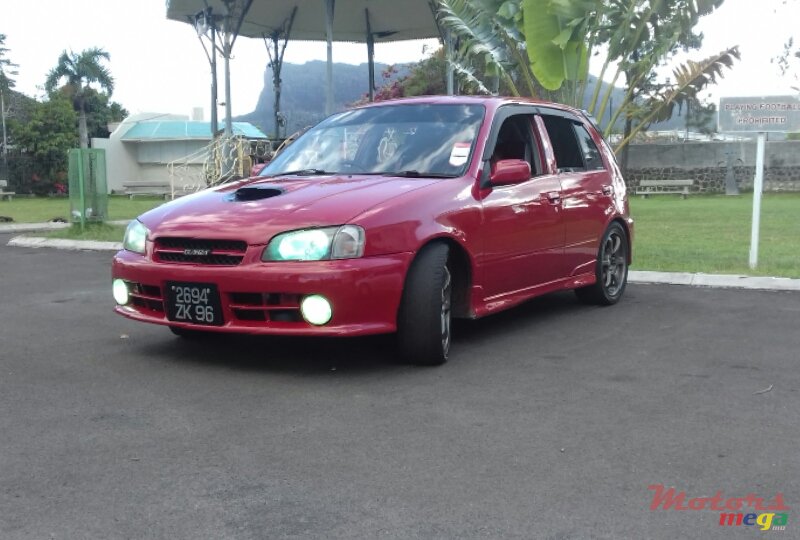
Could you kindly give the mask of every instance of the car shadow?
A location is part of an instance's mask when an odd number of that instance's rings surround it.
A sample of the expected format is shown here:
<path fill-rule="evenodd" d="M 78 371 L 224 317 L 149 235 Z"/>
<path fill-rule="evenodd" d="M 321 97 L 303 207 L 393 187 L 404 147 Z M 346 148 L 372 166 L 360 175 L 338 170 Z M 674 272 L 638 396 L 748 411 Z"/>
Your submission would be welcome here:
<path fill-rule="evenodd" d="M 476 320 L 457 320 L 454 326 L 454 339 L 456 343 L 479 343 L 489 339 L 494 340 L 523 330 L 528 331 L 535 330 L 540 323 L 550 320 L 554 317 L 565 316 L 594 308 L 580 303 L 572 292 L 567 291 L 548 294 L 531 300 L 507 310 Z"/>
<path fill-rule="evenodd" d="M 209 334 L 201 337 L 183 338 L 172 336 L 165 330 L 164 338 L 145 343 L 140 346 L 140 352 L 153 360 L 219 367 L 238 370 L 303 374 L 307 375 L 335 371 L 358 374 L 420 369 L 398 358 L 395 335 L 384 335 L 350 338 L 328 338 L 244 335 L 230 334 Z M 554 293 L 527 302 L 519 306 L 479 320 L 455 320 L 453 327 L 453 356 L 458 357 L 464 349 L 480 345 L 484 342 L 502 340 L 522 331 L 528 333 L 535 330 L 539 324 L 554 317 L 565 316 L 590 308 L 579 303 L 571 293 Z"/>
<path fill-rule="evenodd" d="M 208 366 L 218 366 L 236 370 L 284 373 L 309 374 L 337 371 L 343 371 L 353 374 L 405 367 L 387 352 L 395 349 L 393 336 L 372 336 L 357 338 L 330 338 L 212 334 L 195 338 L 181 338 L 167 334 L 164 339 L 142 345 L 142 352 L 151 358 L 158 358 L 165 361 Z"/>

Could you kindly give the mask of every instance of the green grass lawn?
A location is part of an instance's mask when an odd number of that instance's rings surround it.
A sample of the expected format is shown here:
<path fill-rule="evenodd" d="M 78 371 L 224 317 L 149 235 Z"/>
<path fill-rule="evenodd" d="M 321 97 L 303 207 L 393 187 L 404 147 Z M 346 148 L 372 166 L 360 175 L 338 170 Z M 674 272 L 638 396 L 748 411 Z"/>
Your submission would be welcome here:
<path fill-rule="evenodd" d="M 10 217 L 17 223 L 31 223 L 46 222 L 56 218 L 68 219 L 70 211 L 69 199 L 60 197 L 36 198 L 23 198 L 17 197 L 12 201 L 0 201 L 0 216 Z M 109 220 L 131 219 L 163 203 L 163 198 L 141 197 L 130 199 L 125 196 L 111 196 L 109 200 Z"/>
<path fill-rule="evenodd" d="M 752 272 L 748 266 L 752 204 L 752 195 L 729 197 L 723 195 L 691 196 L 685 200 L 669 195 L 646 198 L 631 197 L 631 207 L 636 229 L 633 270 L 648 270 L 765 275 L 800 278 L 800 194 L 765 194 L 763 198 L 759 266 Z M 54 198 L 18 199 L 0 202 L 0 215 L 12 217 L 17 222 L 34 222 L 47 221 L 55 217 L 67 217 L 69 206 L 67 199 Z M 130 219 L 164 202 L 157 198 L 110 197 L 109 202 L 109 220 Z M 125 228 L 105 224 L 90 226 L 84 232 L 77 227 L 48 233 L 49 237 L 117 241 L 121 241 Z"/>
<path fill-rule="evenodd" d="M 101 223 L 95 224 L 87 224 L 83 230 L 80 225 L 72 225 L 71 227 L 55 231 L 44 233 L 41 235 L 50 238 L 59 238 L 77 240 L 88 240 L 101 241 L 122 242 L 126 227 L 119 225 L 113 225 Z"/>
<path fill-rule="evenodd" d="M 647 198 L 631 197 L 631 211 L 635 222 L 634 269 L 715 273 L 733 273 L 800 278 L 800 194 L 765 194 L 763 198 L 758 269 L 751 271 L 748 266 L 752 213 L 752 195 L 730 197 L 722 195 L 691 196 L 684 201 L 674 194 Z"/>

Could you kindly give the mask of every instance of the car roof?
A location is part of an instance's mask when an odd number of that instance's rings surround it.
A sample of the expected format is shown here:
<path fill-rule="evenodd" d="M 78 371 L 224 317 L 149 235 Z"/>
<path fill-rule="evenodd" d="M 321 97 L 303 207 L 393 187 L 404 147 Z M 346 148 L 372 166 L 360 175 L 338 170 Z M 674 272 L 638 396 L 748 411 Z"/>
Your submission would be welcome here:
<path fill-rule="evenodd" d="M 532 98 L 522 97 L 480 96 L 454 96 L 432 95 L 418 97 L 394 99 L 366 104 L 356 108 L 364 108 L 403 104 L 451 104 L 456 105 L 479 104 L 486 106 L 490 111 L 494 111 L 500 107 L 507 104 L 529 105 L 550 108 L 572 113 L 584 118 L 585 113 L 579 109 L 562 104 Z"/>

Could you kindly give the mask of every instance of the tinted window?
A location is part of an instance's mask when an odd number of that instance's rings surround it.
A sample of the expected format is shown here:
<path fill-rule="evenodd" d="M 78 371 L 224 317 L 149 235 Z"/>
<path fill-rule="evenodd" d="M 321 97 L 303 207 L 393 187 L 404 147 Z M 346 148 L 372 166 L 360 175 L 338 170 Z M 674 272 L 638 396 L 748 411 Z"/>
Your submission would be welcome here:
<path fill-rule="evenodd" d="M 549 137 L 552 144 L 559 172 L 585 169 L 583 158 L 583 153 L 580 147 L 573 128 L 573 122 L 563 117 L 549 116 L 542 116 Z"/>
<path fill-rule="evenodd" d="M 505 159 L 517 159 L 527 161 L 531 167 L 532 174 L 536 175 L 540 173 L 538 154 L 538 147 L 534 142 L 531 121 L 533 116 L 518 114 L 505 119 L 499 131 L 491 159 L 492 163 Z"/>
<path fill-rule="evenodd" d="M 573 127 L 577 135 L 583 154 L 587 170 L 591 170 L 606 169 L 599 151 L 590 134 L 583 125 L 574 124 Z"/>

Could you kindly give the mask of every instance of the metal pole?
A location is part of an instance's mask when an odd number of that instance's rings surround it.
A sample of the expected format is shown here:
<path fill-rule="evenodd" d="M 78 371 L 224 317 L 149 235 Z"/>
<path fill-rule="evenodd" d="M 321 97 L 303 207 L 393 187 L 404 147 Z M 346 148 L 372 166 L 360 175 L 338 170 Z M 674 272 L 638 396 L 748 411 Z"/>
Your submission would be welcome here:
<path fill-rule="evenodd" d="M 452 33 L 448 30 L 444 30 L 444 39 L 445 51 L 447 62 L 446 82 L 447 90 L 447 95 L 454 96 L 454 71 L 452 61 L 452 55 L 453 51 L 452 46 Z"/>
<path fill-rule="evenodd" d="M 210 113 L 211 133 L 212 141 L 216 139 L 217 132 L 219 128 L 218 121 L 218 90 L 217 69 L 216 28 L 216 23 L 212 16 L 211 21 L 211 73 L 212 78 L 211 97 L 211 108 Z"/>
<path fill-rule="evenodd" d="M 232 115 L 231 92 L 230 60 L 231 54 L 231 33 L 226 29 L 225 35 L 224 54 L 225 88 L 225 106 L 226 110 L 225 129 L 225 138 L 232 138 Z"/>
<path fill-rule="evenodd" d="M 86 212 L 85 190 L 84 185 L 85 178 L 84 169 L 84 155 L 85 149 L 79 149 L 76 151 L 78 159 L 78 173 L 79 193 L 81 209 L 80 214 L 81 231 L 85 230 Z"/>
<path fill-rule="evenodd" d="M 0 89 L 0 116 L 2 119 L 2 134 L 3 152 L 3 156 L 4 174 L 8 176 L 7 142 L 6 119 L 6 113 L 4 101 L 4 95 L 1 87 Z"/>
<path fill-rule="evenodd" d="M 335 0 L 325 0 L 326 4 L 326 25 L 327 47 L 326 93 L 326 109 L 325 107 L 326 116 L 332 114 L 334 108 L 333 85 L 333 30 L 334 8 Z"/>
<path fill-rule="evenodd" d="M 370 102 L 374 102 L 375 78 L 374 53 L 374 36 L 372 32 L 369 14 L 369 10 L 365 8 L 366 28 L 366 37 L 368 56 L 369 85 L 369 89 L 368 93 Z"/>
<path fill-rule="evenodd" d="M 758 261 L 758 256 L 760 221 L 761 203 L 763 188 L 763 179 L 765 155 L 765 144 L 766 134 L 762 132 L 758 134 L 755 180 L 754 185 L 753 210 L 751 237 L 751 243 L 749 261 L 749 265 L 751 269 L 756 269 Z"/>
<path fill-rule="evenodd" d="M 270 61 L 269 65 L 273 72 L 274 106 L 275 139 L 280 141 L 281 124 L 285 124 L 285 118 L 280 108 L 282 81 L 281 76 L 284 54 L 290 38 L 293 24 L 298 9 L 295 5 L 289 18 L 283 24 L 282 28 L 273 32 L 271 35 L 266 34 L 262 34 Z"/>
<path fill-rule="evenodd" d="M 277 35 L 273 37 L 274 55 L 274 59 L 272 63 L 273 75 L 274 99 L 274 113 L 275 139 L 280 139 L 280 117 L 281 113 L 280 109 L 281 91 L 281 80 L 282 58 L 279 59 L 279 46 L 278 37 Z"/>

